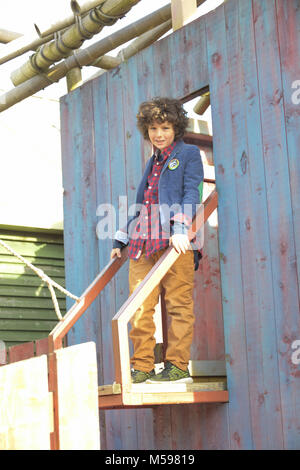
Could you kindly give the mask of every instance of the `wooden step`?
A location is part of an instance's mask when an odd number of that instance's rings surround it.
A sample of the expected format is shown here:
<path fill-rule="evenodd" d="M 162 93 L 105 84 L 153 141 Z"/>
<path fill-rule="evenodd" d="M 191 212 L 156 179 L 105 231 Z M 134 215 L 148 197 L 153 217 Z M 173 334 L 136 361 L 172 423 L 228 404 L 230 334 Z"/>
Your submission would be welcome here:
<path fill-rule="evenodd" d="M 189 384 L 180 383 L 174 384 L 148 384 L 144 383 L 138 384 L 132 384 L 130 391 L 122 391 L 120 384 L 105 385 L 98 388 L 98 401 L 100 409 L 121 408 L 149 407 L 168 404 L 193 403 L 199 403 L 228 402 L 228 395 L 226 377 L 196 377 L 193 383 Z"/>

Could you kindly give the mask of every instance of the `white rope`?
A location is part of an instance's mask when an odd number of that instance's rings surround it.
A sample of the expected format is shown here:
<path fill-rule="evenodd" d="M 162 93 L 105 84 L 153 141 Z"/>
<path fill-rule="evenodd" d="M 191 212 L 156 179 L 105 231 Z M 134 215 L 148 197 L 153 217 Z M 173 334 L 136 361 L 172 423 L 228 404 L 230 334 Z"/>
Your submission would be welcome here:
<path fill-rule="evenodd" d="M 55 292 L 53 288 L 54 287 L 61 291 L 66 295 L 78 302 L 80 299 L 65 289 L 46 275 L 42 269 L 36 267 L 29 262 L 18 253 L 14 250 L 2 240 L 0 238 L 0 244 L 12 254 L 18 258 L 38 275 L 43 281 L 47 283 L 49 288 L 56 313 L 59 320 L 63 320 L 59 307 Z"/>

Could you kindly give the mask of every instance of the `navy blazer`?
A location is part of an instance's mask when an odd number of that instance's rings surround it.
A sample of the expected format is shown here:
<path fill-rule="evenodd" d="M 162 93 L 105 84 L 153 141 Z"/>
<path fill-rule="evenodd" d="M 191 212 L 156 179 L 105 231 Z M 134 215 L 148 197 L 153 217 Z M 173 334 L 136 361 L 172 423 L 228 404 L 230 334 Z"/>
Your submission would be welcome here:
<path fill-rule="evenodd" d="M 203 167 L 200 151 L 197 146 L 184 143 L 184 140 L 179 140 L 164 165 L 160 177 L 158 187 L 158 193 L 160 217 L 160 221 L 165 231 L 170 230 L 170 226 L 175 222 L 178 228 L 178 223 L 183 229 L 180 233 L 187 233 L 187 230 L 192 221 L 202 197 Z M 144 191 L 147 186 L 147 180 L 152 168 L 155 157 L 155 153 L 148 161 L 141 181 L 138 187 L 136 201 L 136 207 L 135 214 L 128 221 L 127 228 L 116 231 L 115 239 L 127 245 L 129 241 L 128 235 L 131 222 L 139 216 L 140 212 L 139 205 L 143 204 L 144 196 Z"/>

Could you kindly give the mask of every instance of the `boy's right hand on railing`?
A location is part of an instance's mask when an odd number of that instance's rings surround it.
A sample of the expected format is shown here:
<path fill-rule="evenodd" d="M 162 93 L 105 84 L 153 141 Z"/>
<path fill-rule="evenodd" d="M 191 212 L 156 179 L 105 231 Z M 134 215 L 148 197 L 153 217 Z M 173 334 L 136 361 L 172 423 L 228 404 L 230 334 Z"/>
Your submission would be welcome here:
<path fill-rule="evenodd" d="M 115 257 L 121 258 L 121 249 L 119 248 L 113 248 L 110 255 L 110 259 L 114 258 Z"/>

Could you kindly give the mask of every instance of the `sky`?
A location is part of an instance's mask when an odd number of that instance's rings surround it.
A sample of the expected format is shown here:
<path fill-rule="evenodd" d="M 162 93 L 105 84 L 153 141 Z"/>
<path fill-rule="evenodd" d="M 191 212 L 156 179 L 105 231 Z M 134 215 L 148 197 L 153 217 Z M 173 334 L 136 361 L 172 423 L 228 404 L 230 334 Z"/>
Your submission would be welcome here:
<path fill-rule="evenodd" d="M 11 30 L 25 34 L 26 33 L 35 32 L 34 23 L 43 25 L 49 19 L 60 18 L 71 15 L 70 0 L 16 0 L 13 2 L 5 2 L 0 0 L 0 28 Z M 100 33 L 96 35 L 90 40 L 85 41 L 82 47 L 83 48 L 123 27 L 160 8 L 169 3 L 171 0 L 141 0 L 124 18 L 120 20 L 113 26 L 104 28 Z M 23 64 L 32 52 L 30 52 L 5 64 L 0 65 L 0 94 L 13 88 L 10 78 L 10 73 Z M 67 92 L 66 87 L 66 80 L 62 79 L 58 84 L 51 85 L 39 93 L 42 96 L 46 96 L 52 99 L 58 99 Z M 190 19 L 195 19 L 220 5 L 224 0 L 208 0 L 196 10 L 198 12 Z M 82 74 L 84 80 L 96 73 L 99 69 L 92 67 L 83 67 Z M 117 53 L 118 49 L 109 54 L 113 55 Z"/>

